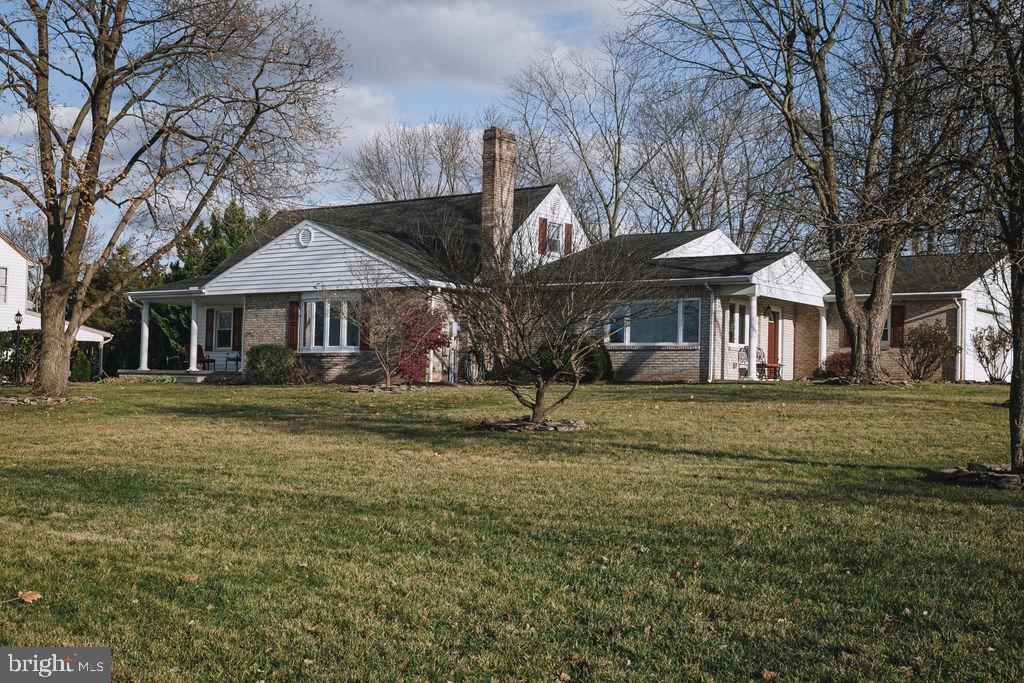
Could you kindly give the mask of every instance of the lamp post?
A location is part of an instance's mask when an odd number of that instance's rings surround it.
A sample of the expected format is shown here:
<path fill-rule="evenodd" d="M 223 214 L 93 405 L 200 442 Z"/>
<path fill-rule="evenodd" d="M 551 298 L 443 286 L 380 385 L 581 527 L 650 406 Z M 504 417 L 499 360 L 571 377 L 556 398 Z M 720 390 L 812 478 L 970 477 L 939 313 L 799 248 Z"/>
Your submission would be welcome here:
<path fill-rule="evenodd" d="M 21 383 L 21 369 L 20 326 L 23 320 L 23 315 L 19 310 L 14 317 L 16 325 L 15 338 L 15 376 L 17 385 Z"/>

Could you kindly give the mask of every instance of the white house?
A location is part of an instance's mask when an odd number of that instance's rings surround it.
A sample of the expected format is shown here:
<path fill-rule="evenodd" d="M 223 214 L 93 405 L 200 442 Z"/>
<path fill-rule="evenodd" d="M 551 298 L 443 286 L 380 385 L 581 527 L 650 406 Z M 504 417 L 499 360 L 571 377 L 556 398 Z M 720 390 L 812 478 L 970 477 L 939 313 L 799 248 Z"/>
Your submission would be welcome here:
<path fill-rule="evenodd" d="M 34 266 L 32 260 L 25 252 L 0 234 L 0 331 L 16 330 L 15 315 L 22 314 L 21 330 L 40 330 L 40 314 L 29 307 L 28 294 L 29 269 Z M 101 348 L 112 339 L 112 334 L 83 325 L 76 335 L 76 341 L 99 344 Z"/>

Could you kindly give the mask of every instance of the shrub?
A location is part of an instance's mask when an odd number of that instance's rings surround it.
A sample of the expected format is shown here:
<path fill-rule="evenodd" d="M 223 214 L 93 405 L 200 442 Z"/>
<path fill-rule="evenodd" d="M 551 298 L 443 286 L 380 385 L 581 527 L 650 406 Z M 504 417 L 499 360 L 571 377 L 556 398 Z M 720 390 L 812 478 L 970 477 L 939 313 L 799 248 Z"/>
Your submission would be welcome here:
<path fill-rule="evenodd" d="M 276 344 L 260 344 L 252 347 L 248 352 L 246 358 L 246 380 L 254 384 L 285 384 L 294 381 L 297 362 L 297 355 L 295 351 L 285 346 Z"/>
<path fill-rule="evenodd" d="M 584 373 L 581 379 L 584 383 L 591 383 L 597 381 L 606 381 L 612 379 L 613 371 L 610 356 L 606 347 L 603 341 L 595 339 L 588 349 L 583 359 Z"/>
<path fill-rule="evenodd" d="M 89 382 L 92 378 L 92 369 L 91 364 L 87 356 L 83 350 L 79 348 L 74 353 L 71 368 L 70 380 L 73 382 Z"/>
<path fill-rule="evenodd" d="M 37 330 L 21 330 L 21 377 L 16 377 L 17 370 L 16 366 L 15 331 L 0 331 L 0 382 L 21 383 L 29 383 L 34 381 L 40 355 L 41 343 L 41 332 Z"/>
<path fill-rule="evenodd" d="M 919 381 L 929 379 L 957 354 L 958 349 L 944 324 L 938 321 L 911 326 L 906 330 L 904 343 L 900 350 L 898 361 L 900 365 L 911 379 Z"/>
<path fill-rule="evenodd" d="M 827 356 L 822 366 L 818 368 L 817 375 L 824 378 L 834 378 L 849 377 L 851 369 L 851 351 L 838 351 Z"/>
<path fill-rule="evenodd" d="M 977 360 L 986 373 L 990 383 L 999 383 L 1004 382 L 1010 368 L 1008 364 L 1012 347 L 1012 336 L 1009 330 L 991 326 L 976 328 L 972 334 L 971 339 Z"/>

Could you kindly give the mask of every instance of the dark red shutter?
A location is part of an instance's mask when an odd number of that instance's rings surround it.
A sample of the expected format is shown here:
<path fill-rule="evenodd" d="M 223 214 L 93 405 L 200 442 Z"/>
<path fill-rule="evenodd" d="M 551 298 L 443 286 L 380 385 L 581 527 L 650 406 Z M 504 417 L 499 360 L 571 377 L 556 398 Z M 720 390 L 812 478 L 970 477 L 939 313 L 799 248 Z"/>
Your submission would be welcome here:
<path fill-rule="evenodd" d="M 892 305 L 891 313 L 890 347 L 902 347 L 904 343 L 905 333 L 905 306 L 901 305 Z"/>
<path fill-rule="evenodd" d="M 214 347 L 214 330 L 215 310 L 212 308 L 207 308 L 206 311 L 205 346 L 206 350 L 212 350 Z"/>
<path fill-rule="evenodd" d="M 573 247 L 573 225 L 570 223 L 566 223 L 564 227 L 564 253 L 568 254 L 572 253 Z"/>
<path fill-rule="evenodd" d="M 299 350 L 299 320 L 300 302 L 294 301 L 288 303 L 287 316 L 286 341 L 288 347 L 295 350 Z"/>
<path fill-rule="evenodd" d="M 539 232 L 538 235 L 538 242 L 539 252 L 541 255 L 546 254 L 547 248 L 547 232 L 548 222 L 546 218 L 540 218 L 538 225 Z"/>
<path fill-rule="evenodd" d="M 242 322 L 243 310 L 240 306 L 233 309 L 232 351 L 240 351 L 242 347 L 242 341 L 241 337 L 242 331 Z"/>

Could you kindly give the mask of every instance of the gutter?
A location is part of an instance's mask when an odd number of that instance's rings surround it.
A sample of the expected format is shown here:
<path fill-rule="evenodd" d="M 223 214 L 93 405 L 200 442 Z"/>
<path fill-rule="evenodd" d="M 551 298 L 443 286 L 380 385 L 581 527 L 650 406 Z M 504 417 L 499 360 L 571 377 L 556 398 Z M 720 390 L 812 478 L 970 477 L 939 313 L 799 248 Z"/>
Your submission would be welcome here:
<path fill-rule="evenodd" d="M 962 298 L 962 290 L 956 291 L 924 292 L 892 292 L 891 298 L 910 299 L 949 298 Z M 835 294 L 828 294 L 823 297 L 826 302 L 834 303 L 836 299 Z M 865 300 L 871 296 L 868 294 L 855 294 L 856 300 Z"/>

